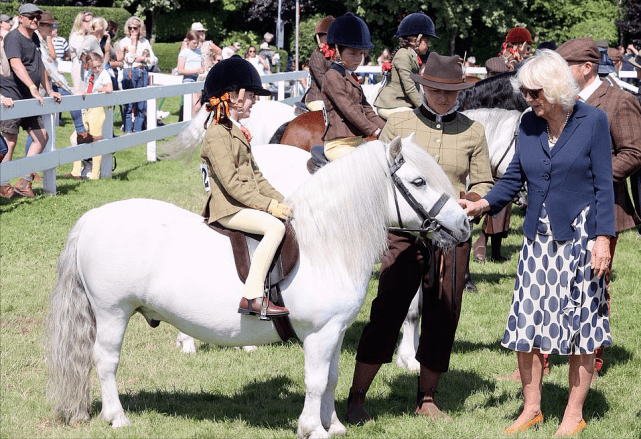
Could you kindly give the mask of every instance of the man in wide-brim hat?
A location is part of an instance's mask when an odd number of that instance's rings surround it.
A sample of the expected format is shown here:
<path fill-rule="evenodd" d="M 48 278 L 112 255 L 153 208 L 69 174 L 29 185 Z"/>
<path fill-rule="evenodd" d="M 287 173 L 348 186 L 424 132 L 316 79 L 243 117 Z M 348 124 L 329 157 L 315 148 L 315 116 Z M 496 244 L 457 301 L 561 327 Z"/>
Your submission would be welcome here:
<path fill-rule="evenodd" d="M 401 325 L 419 285 L 423 285 L 421 335 L 416 358 L 421 364 L 416 414 L 435 419 L 451 419 L 436 406 L 435 396 L 441 374 L 448 370 L 451 351 L 461 310 L 463 293 L 471 246 L 471 239 L 452 249 L 433 248 L 432 242 L 419 240 L 405 233 L 389 232 L 388 237 L 388 248 L 382 260 L 378 293 L 372 305 L 370 320 L 363 332 L 358 347 L 354 377 L 348 400 L 347 422 L 359 424 L 371 419 L 365 407 L 365 395 L 382 364 L 391 362 Z M 457 98 L 460 91 L 474 85 L 465 81 L 459 56 L 446 57 L 431 52 L 422 73 L 410 75 L 422 87 L 424 104 L 412 111 L 397 112 L 391 114 L 379 137 L 383 142 L 389 142 L 397 136 L 405 137 L 415 134 L 414 141 L 432 155 L 446 173 L 457 193 L 471 200 L 478 200 L 488 192 L 493 184 L 488 149 L 483 126 L 458 112 Z M 466 193 L 466 178 L 469 174 L 469 192 Z M 435 264 L 433 271 L 427 266 L 430 261 Z"/>

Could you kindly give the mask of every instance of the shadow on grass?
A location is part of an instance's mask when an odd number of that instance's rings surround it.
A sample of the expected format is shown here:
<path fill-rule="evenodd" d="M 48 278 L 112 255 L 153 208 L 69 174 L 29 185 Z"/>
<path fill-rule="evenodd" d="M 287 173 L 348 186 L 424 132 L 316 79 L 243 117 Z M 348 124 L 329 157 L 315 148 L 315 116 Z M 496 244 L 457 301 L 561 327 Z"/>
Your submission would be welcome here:
<path fill-rule="evenodd" d="M 253 380 L 249 382 L 237 393 L 231 396 L 202 391 L 194 392 L 175 390 L 164 390 L 133 392 L 118 395 L 126 413 L 134 413 L 139 414 L 151 411 L 168 416 L 182 417 L 193 420 L 207 420 L 212 421 L 241 420 L 253 427 L 290 429 L 302 411 L 304 400 L 304 393 L 292 390 L 298 386 L 286 376 L 278 376 L 264 381 Z M 97 416 L 102 408 L 102 402 L 94 403 L 92 416 Z"/>
<path fill-rule="evenodd" d="M 632 360 L 634 354 L 628 350 L 620 346 L 614 345 L 615 346 L 606 347 L 603 351 L 603 365 L 601 369 L 600 376 L 607 374 L 608 368 L 619 365 L 624 365 Z M 554 373 L 554 367 L 564 364 L 568 364 L 569 360 L 568 356 L 550 355 L 549 358 L 551 369 L 551 373 Z"/>

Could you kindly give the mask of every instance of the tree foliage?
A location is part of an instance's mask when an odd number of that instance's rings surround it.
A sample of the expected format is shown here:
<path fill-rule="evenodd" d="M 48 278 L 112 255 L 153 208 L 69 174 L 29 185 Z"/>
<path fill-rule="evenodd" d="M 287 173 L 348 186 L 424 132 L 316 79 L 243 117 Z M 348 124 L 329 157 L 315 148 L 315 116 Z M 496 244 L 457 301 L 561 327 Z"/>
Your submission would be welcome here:
<path fill-rule="evenodd" d="M 637 0 L 628 0 L 624 5 L 623 18 L 617 22 L 617 23 L 620 28 L 623 35 L 622 42 L 625 43 L 632 43 L 641 49 L 641 3 Z"/>
<path fill-rule="evenodd" d="M 560 45 L 567 40 L 580 37 L 591 37 L 595 40 L 604 39 L 611 45 L 618 43 L 618 32 L 615 23 L 619 18 L 619 11 L 616 0 L 533 0 L 529 10 L 533 25 L 531 29 L 540 41 L 553 41 Z"/>

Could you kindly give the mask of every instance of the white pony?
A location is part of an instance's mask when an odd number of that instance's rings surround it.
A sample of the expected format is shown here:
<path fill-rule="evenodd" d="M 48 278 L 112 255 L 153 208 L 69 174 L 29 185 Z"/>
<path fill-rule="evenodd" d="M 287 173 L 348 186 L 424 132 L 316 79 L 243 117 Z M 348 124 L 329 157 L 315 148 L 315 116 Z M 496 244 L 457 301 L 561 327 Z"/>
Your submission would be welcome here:
<path fill-rule="evenodd" d="M 138 311 L 148 320 L 166 321 L 188 335 L 213 344 L 231 346 L 271 343 L 280 340 L 274 328 L 254 317 L 237 314 L 237 304 L 243 285 L 237 276 L 228 239 L 210 230 L 200 216 L 161 201 L 133 199 L 103 205 L 84 214 L 70 232 L 58 265 L 58 281 L 52 293 L 47 333 L 49 337 L 47 365 L 50 369 L 48 392 L 57 415 L 70 422 L 89 418 L 91 380 L 90 373 L 94 361 L 101 385 L 102 407 L 100 417 L 116 427 L 130 425 L 118 397 L 116 375 L 124 333 L 130 317 Z M 295 215 L 291 221 L 300 249 L 300 258 L 292 274 L 282 285 L 283 300 L 290 311 L 291 323 L 304 348 L 306 397 L 298 423 L 298 437 L 324 438 L 347 432 L 334 411 L 334 393 L 338 378 L 338 358 L 345 331 L 355 319 L 364 301 L 372 267 L 386 248 L 387 226 L 398 223 L 397 212 L 408 227 L 427 227 L 425 211 L 432 216 L 433 239 L 447 248 L 470 238 L 470 225 L 443 171 L 427 153 L 408 139 L 397 138 L 388 145 L 374 140 L 320 170 L 286 199 Z M 285 156 L 273 158 L 284 167 L 290 166 Z M 397 196 L 407 190 L 411 197 Z"/>
<path fill-rule="evenodd" d="M 496 108 L 483 108 L 481 109 L 466 110 L 461 113 L 484 125 L 486 138 L 488 144 L 491 166 L 496 169 L 499 177 L 504 174 L 514 155 L 515 147 L 513 140 L 515 131 L 519 124 L 522 113 L 516 110 L 508 110 Z M 420 371 L 420 364 L 415 358 L 419 340 L 419 326 L 420 310 L 422 306 L 422 291 L 419 290 L 411 303 L 407 316 L 403 323 L 403 334 L 398 346 L 396 362 L 397 366 L 414 371 Z"/>

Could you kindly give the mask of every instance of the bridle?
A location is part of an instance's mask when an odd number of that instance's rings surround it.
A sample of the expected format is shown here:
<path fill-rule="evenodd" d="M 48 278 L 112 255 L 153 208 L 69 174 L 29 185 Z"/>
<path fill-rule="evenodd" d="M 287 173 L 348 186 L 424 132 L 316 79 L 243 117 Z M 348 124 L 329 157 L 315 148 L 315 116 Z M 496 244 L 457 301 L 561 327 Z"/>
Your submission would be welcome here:
<path fill-rule="evenodd" d="M 390 227 L 389 231 L 403 231 L 429 233 L 434 233 L 441 230 L 450 235 L 455 236 L 451 230 L 437 222 L 436 217 L 451 196 L 444 193 L 441 196 L 428 212 L 423 205 L 416 200 L 414 196 L 410 193 L 396 173 L 403 165 L 406 162 L 402 156 L 390 165 L 390 174 L 393 184 L 392 188 L 399 227 Z M 400 212 L 397 195 L 397 189 L 406 201 L 422 221 L 420 228 L 406 228 L 403 224 Z"/>

